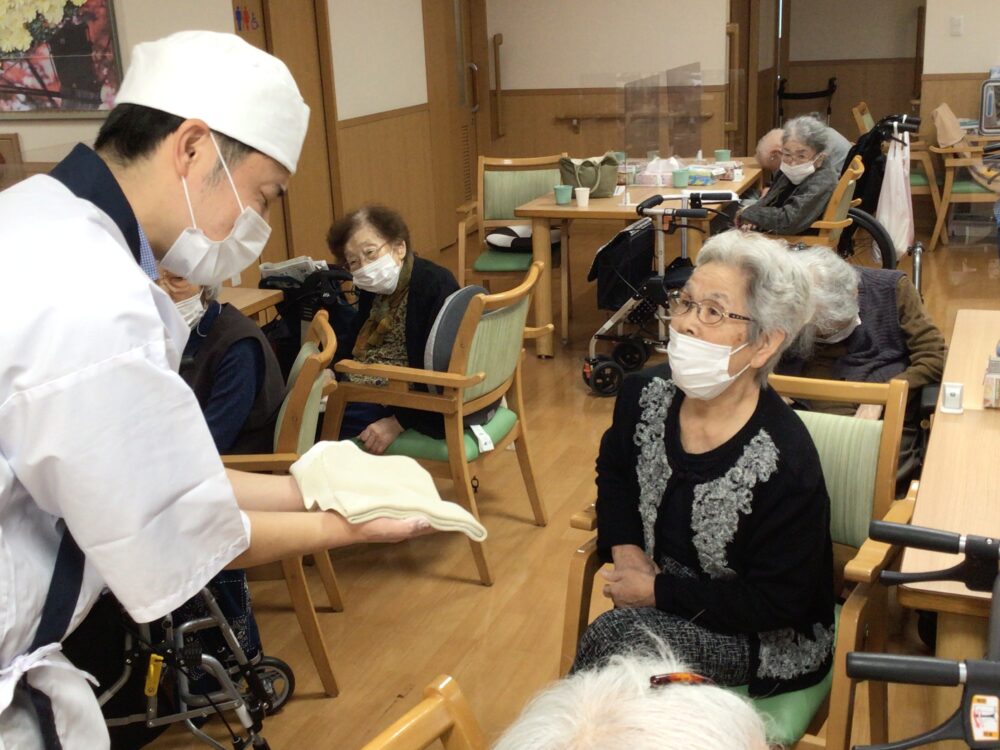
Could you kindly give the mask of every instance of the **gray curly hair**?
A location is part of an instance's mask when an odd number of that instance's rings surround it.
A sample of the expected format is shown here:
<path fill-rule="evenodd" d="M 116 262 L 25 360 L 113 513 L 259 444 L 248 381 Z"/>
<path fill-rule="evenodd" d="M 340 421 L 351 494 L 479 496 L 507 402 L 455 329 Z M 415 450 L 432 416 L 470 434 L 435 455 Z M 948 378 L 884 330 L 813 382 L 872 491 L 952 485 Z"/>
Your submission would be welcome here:
<path fill-rule="evenodd" d="M 826 133 L 826 126 L 818 119 L 811 115 L 804 115 L 787 121 L 782 128 L 783 132 L 782 140 L 783 144 L 791 139 L 801 142 L 815 151 L 817 155 L 826 151 L 828 147 L 828 141 Z"/>
<path fill-rule="evenodd" d="M 784 340 L 773 355 L 755 375 L 762 386 L 777 364 L 782 354 L 791 344 L 812 314 L 809 276 L 801 266 L 790 261 L 788 243 L 753 232 L 731 230 L 712 237 L 699 251 L 696 263 L 698 268 L 712 262 L 728 265 L 740 271 L 746 282 L 747 314 L 753 320 L 748 326 L 748 341 L 753 344 L 764 334 L 780 331 L 785 334 Z"/>
<path fill-rule="evenodd" d="M 791 252 L 792 259 L 810 276 L 813 313 L 795 342 L 793 350 L 797 356 L 806 358 L 812 353 L 817 337 L 827 336 L 840 330 L 853 321 L 859 313 L 858 288 L 859 282 L 857 270 L 834 251 L 824 247 L 812 246 Z"/>

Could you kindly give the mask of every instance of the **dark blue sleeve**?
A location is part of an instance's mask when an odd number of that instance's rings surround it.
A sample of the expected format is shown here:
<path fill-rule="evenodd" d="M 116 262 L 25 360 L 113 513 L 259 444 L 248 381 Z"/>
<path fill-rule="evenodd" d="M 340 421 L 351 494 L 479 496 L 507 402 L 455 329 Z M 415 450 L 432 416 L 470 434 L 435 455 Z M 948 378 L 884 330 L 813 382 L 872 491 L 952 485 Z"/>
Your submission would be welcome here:
<path fill-rule="evenodd" d="M 263 353 L 257 341 L 247 338 L 234 343 L 222 358 L 217 369 L 211 394 L 203 410 L 210 431 L 220 454 L 226 454 L 235 443 L 253 407 L 264 371 Z"/>

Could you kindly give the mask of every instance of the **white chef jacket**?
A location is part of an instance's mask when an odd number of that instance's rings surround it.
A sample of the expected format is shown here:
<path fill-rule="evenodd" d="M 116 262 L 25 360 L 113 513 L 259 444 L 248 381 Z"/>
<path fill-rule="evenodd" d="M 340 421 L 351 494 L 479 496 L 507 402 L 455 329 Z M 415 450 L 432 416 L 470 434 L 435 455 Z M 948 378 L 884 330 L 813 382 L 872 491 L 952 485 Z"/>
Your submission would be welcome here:
<path fill-rule="evenodd" d="M 36 176 L 0 194 L 0 750 L 42 746 L 31 712 L 25 710 L 24 691 L 13 692 L 21 674 L 51 698 L 58 734 L 65 750 L 107 748 L 109 741 L 99 707 L 85 676 L 57 652 L 24 655 L 33 638 L 51 578 L 63 521 L 86 556 L 83 584 L 70 629 L 77 626 L 107 585 L 136 621 L 145 622 L 163 616 L 193 596 L 217 572 L 249 546 L 248 533 L 195 396 L 176 373 L 188 331 L 169 298 L 147 278 L 133 258 L 121 230 L 108 215 L 50 176 Z"/>

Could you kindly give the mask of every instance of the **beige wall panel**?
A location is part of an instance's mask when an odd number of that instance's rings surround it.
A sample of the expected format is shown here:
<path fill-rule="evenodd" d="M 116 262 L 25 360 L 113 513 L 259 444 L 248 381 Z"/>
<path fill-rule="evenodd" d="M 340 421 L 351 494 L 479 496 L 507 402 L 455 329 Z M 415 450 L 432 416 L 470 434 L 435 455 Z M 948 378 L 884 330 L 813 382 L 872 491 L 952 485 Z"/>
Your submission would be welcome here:
<path fill-rule="evenodd" d="M 415 251 L 429 255 L 435 245 L 433 183 L 431 176 L 431 153 L 427 146 L 430 140 L 429 117 L 426 106 L 411 108 L 398 115 L 387 113 L 383 116 L 338 127 L 338 140 L 342 190 L 345 213 L 366 202 L 377 201 L 398 210 L 408 223 Z"/>
<path fill-rule="evenodd" d="M 932 117 L 933 110 L 942 103 L 947 103 L 958 117 L 969 118 L 978 118 L 980 113 L 981 86 L 986 77 L 985 74 L 952 74 L 924 75 L 922 82 L 921 111 L 922 123 L 921 132 L 934 139 L 934 127 Z"/>
<path fill-rule="evenodd" d="M 976 71 L 987 73 L 990 66 L 1000 65 L 1000 48 L 997 44 L 996 31 L 1000 26 L 1000 3 L 993 0 L 927 0 L 923 74 L 965 73 Z M 957 36 L 951 34 L 951 18 L 961 17 L 962 34 Z"/>
<path fill-rule="evenodd" d="M 624 120 L 617 117 L 623 113 L 624 98 L 622 90 L 606 89 L 551 90 L 513 91 L 504 93 L 504 119 L 506 135 L 493 143 L 489 149 L 484 151 L 487 155 L 519 157 L 543 155 L 565 151 L 576 157 L 600 154 L 610 150 L 623 150 L 625 141 Z M 724 145 L 725 92 L 722 87 L 706 87 L 702 93 L 702 113 L 711 115 L 702 123 L 702 142 L 705 155 Z M 577 130 L 570 121 L 555 119 L 580 115 L 604 115 L 607 119 L 581 119 Z M 660 136 L 661 154 L 665 149 L 670 134 L 665 116 Z M 667 93 L 661 102 L 660 113 L 667 113 Z"/>
<path fill-rule="evenodd" d="M 913 57 L 892 59 L 838 60 L 816 61 L 794 61 L 790 63 L 789 80 L 794 83 L 792 91 L 824 90 L 830 77 L 837 77 L 837 91 L 833 98 L 832 126 L 852 141 L 857 137 L 857 129 L 850 109 L 860 101 L 866 101 L 875 118 L 894 113 L 911 113 L 910 100 L 914 71 Z M 798 102 L 785 102 L 785 118 L 814 111 L 825 113 L 826 102 L 822 98 Z"/>
<path fill-rule="evenodd" d="M 817 2 L 813 0 L 791 0 L 790 57 L 791 61 L 912 57 L 915 53 L 917 18 L 917 7 L 924 5 L 925 0 L 838 0 L 834 2 Z M 863 19 L 863 22 L 851 22 L 851 19 Z"/>

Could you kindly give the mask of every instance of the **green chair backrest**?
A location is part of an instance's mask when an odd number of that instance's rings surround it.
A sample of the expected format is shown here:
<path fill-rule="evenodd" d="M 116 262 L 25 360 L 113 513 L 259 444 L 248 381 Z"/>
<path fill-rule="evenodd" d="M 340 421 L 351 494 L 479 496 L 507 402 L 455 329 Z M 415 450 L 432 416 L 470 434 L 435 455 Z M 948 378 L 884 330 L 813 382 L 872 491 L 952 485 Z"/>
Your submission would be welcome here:
<path fill-rule="evenodd" d="M 487 378 L 481 383 L 465 390 L 464 401 L 468 402 L 496 388 L 511 377 L 516 367 L 523 345 L 524 329 L 531 297 L 526 296 L 515 304 L 486 313 L 481 317 L 473 338 L 468 359 L 466 374 L 485 372 Z"/>
<path fill-rule="evenodd" d="M 875 480 L 883 425 L 883 421 L 805 411 L 796 411 L 809 431 L 818 452 L 831 504 L 831 535 L 834 542 L 859 548 L 867 537 L 873 510 Z"/>
<path fill-rule="evenodd" d="M 558 168 L 544 169 L 512 170 L 510 169 L 486 170 L 483 177 L 483 216 L 485 221 L 498 220 L 518 220 L 513 213 L 517 207 L 552 190 L 555 185 L 560 184 L 561 180 Z"/>
<path fill-rule="evenodd" d="M 324 374 L 322 369 L 311 387 L 307 400 L 297 439 L 296 453 L 302 455 L 314 445 L 319 416 L 324 382 Z M 285 395 L 277 417 L 273 445 L 273 450 L 278 451 L 277 443 L 281 428 L 291 396 L 292 388 L 302 369 L 304 363 L 308 356 L 319 352 L 319 346 L 314 342 L 309 341 L 302 346 L 291 369 Z"/>

